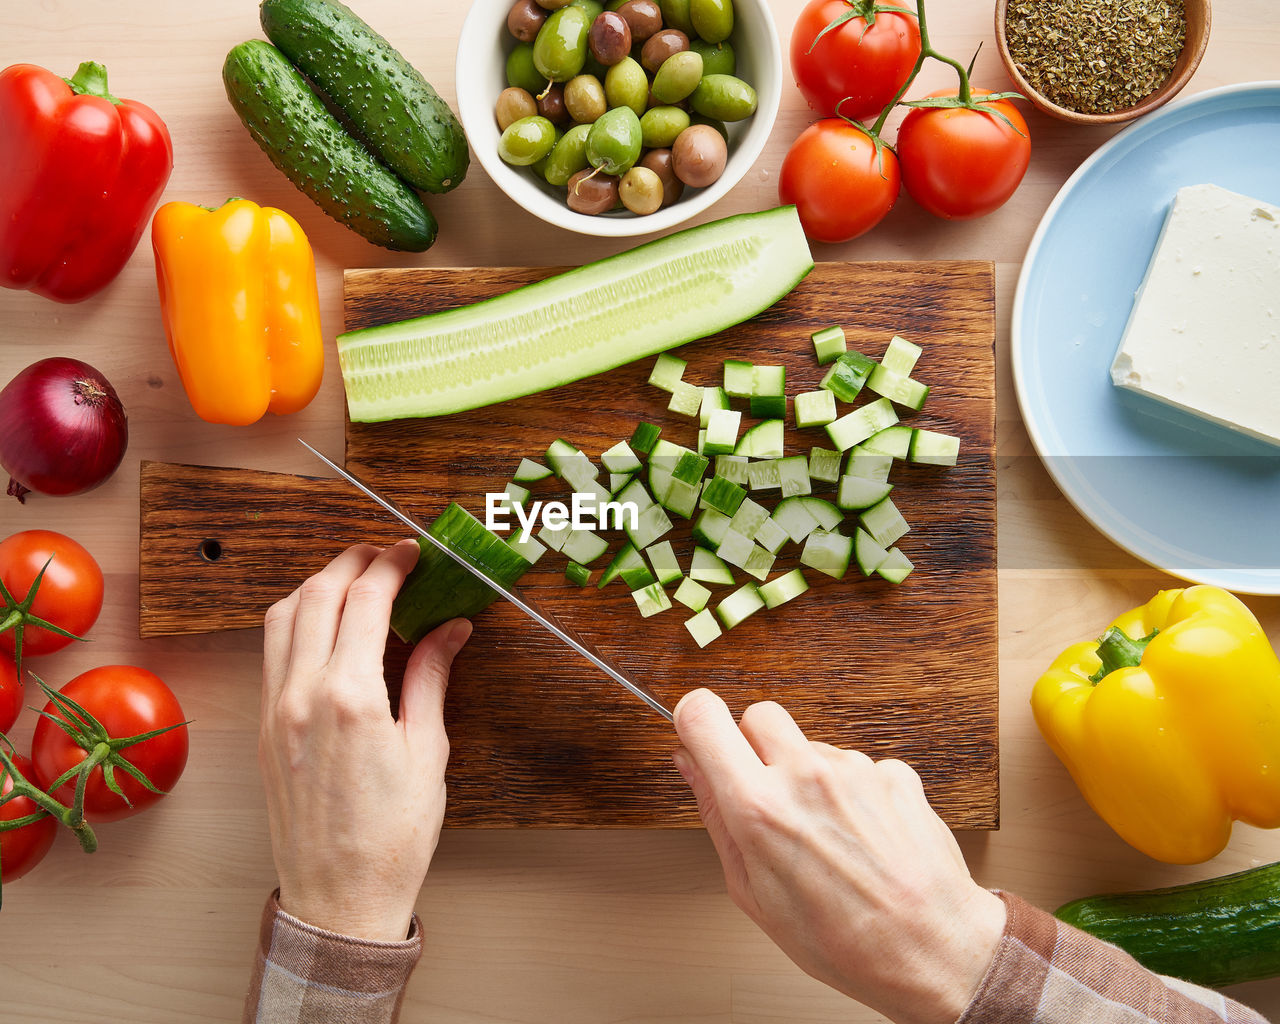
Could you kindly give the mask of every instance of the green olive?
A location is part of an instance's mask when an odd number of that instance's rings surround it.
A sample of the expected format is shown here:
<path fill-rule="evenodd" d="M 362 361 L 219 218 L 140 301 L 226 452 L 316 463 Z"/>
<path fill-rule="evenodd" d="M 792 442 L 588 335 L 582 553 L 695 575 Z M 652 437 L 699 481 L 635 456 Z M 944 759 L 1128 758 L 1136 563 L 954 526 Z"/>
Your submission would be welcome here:
<path fill-rule="evenodd" d="M 539 31 L 533 45 L 533 58 L 536 69 L 543 77 L 555 82 L 565 82 L 579 73 L 584 65 L 587 54 L 587 41 L 591 20 L 582 8 L 574 6 L 566 6 L 552 13 Z"/>
<path fill-rule="evenodd" d="M 609 175 L 621 175 L 631 168 L 639 158 L 642 146 L 642 133 L 639 119 L 629 107 L 614 107 L 592 124 L 586 142 L 586 154 L 590 165 Z"/>
<path fill-rule="evenodd" d="M 652 84 L 652 93 L 657 100 L 664 104 L 674 104 L 684 99 L 692 93 L 703 77 L 703 60 L 697 53 L 687 50 L 673 54 L 666 59 L 655 74 Z"/>
<path fill-rule="evenodd" d="M 642 135 L 642 144 L 645 149 L 669 148 L 682 131 L 690 125 L 690 117 L 684 110 L 675 106 L 658 106 L 647 110 L 640 120 Z"/>
<path fill-rule="evenodd" d="M 586 140 L 590 130 L 590 125 L 580 124 L 569 129 L 557 143 L 551 152 L 543 169 L 543 176 L 548 183 L 555 186 L 564 186 L 575 173 L 588 167 L 586 152 Z"/>
<path fill-rule="evenodd" d="M 690 12 L 691 0 L 659 0 L 664 23 L 667 27 L 676 29 L 688 36 L 695 34 Z"/>
<path fill-rule="evenodd" d="M 518 120 L 538 113 L 537 104 L 532 94 L 522 88 L 510 87 L 500 93 L 495 105 L 495 114 L 500 132 L 504 131 L 511 124 Z"/>
<path fill-rule="evenodd" d="M 742 120 L 755 112 L 757 105 L 757 96 L 755 91 L 748 83 L 734 76 L 719 74 L 705 75 L 689 97 L 693 111 L 708 117 L 727 122 Z"/>
<path fill-rule="evenodd" d="M 589 21 L 593 21 L 604 9 L 604 5 L 598 0 L 571 0 L 569 6 L 573 6 L 581 8 L 587 13 Z"/>
<path fill-rule="evenodd" d="M 523 118 L 509 125 L 499 138 L 498 153 L 505 163 L 520 166 L 526 166 L 534 164 L 550 152 L 556 141 L 556 131 L 554 125 L 544 117 L 535 115 Z"/>
<path fill-rule="evenodd" d="M 552 154 L 562 138 L 563 134 L 558 126 L 555 129 L 554 141 L 551 150 L 545 155 L 531 165 L 530 168 L 534 175 L 540 178 L 545 178 L 545 169 L 550 160 Z"/>
<path fill-rule="evenodd" d="M 607 103 L 610 108 L 628 107 L 639 117 L 648 107 L 649 83 L 644 70 L 633 57 L 626 57 L 618 63 L 610 67 L 606 75 L 604 85 Z"/>
<path fill-rule="evenodd" d="M 709 43 L 718 43 L 728 38 L 734 27 L 734 10 L 732 0 L 689 0 L 690 19 L 697 35 Z"/>
<path fill-rule="evenodd" d="M 704 75 L 717 74 L 736 75 L 736 54 L 731 43 L 727 41 L 716 43 L 709 43 L 701 39 L 691 39 L 689 48 L 703 57 Z"/>
<path fill-rule="evenodd" d="M 604 88 L 600 80 L 590 75 L 579 75 L 572 79 L 564 86 L 563 97 L 565 107 L 572 120 L 581 124 L 590 124 L 604 114 L 608 108 Z"/>
<path fill-rule="evenodd" d="M 548 85 L 547 79 L 538 72 L 533 59 L 533 43 L 520 43 L 509 54 L 506 63 L 506 78 L 509 86 L 523 89 L 535 96 Z"/>
<path fill-rule="evenodd" d="M 637 166 L 630 169 L 622 178 L 619 184 L 619 197 L 625 208 L 638 215 L 647 215 L 656 212 L 663 204 L 663 186 L 660 178 L 655 172 L 647 168 Z"/>

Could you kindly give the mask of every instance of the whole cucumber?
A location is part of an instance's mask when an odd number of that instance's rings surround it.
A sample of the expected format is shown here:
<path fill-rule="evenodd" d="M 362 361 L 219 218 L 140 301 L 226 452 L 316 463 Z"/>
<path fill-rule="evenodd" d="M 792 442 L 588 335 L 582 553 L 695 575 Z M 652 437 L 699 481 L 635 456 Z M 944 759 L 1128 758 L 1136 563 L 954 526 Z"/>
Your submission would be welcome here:
<path fill-rule="evenodd" d="M 344 129 L 280 51 L 264 41 L 250 40 L 231 49 L 223 65 L 223 81 L 230 103 L 254 139 L 280 170 L 329 216 L 354 230 L 369 241 L 389 249 L 419 252 L 431 247 L 438 231 L 435 219 L 412 190 Z"/>
<path fill-rule="evenodd" d="M 338 0 L 263 0 L 260 7 L 260 22 L 268 38 L 342 113 L 353 133 L 408 184 L 431 193 L 445 193 L 461 183 L 468 169 L 469 153 L 463 129 L 454 114 L 429 83 L 389 42 Z"/>
<path fill-rule="evenodd" d="M 1271 864 L 1193 883 L 1153 890 L 1095 896 L 1070 902 L 1055 911 L 1058 918 L 1127 951 L 1148 969 L 1205 986 L 1216 987 L 1280 975 L 1280 864 Z"/>

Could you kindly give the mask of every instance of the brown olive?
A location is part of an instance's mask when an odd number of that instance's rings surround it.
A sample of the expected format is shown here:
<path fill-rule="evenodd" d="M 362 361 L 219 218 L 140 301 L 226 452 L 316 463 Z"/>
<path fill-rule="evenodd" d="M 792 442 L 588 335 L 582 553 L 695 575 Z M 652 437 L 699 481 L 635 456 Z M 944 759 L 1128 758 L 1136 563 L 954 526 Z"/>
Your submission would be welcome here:
<path fill-rule="evenodd" d="M 585 169 L 574 174 L 569 180 L 567 186 L 567 205 L 576 212 L 591 215 L 597 215 L 611 211 L 619 205 L 619 178 Z"/>
<path fill-rule="evenodd" d="M 670 149 L 660 148 L 649 151 L 643 156 L 637 165 L 653 171 L 658 175 L 663 187 L 662 207 L 669 206 L 681 197 L 685 185 L 675 176 L 672 166 L 672 154 Z"/>
<path fill-rule="evenodd" d="M 545 10 L 550 11 L 554 11 L 569 5 L 572 0 L 536 0 L 537 4 Z"/>
<path fill-rule="evenodd" d="M 640 61 L 645 70 L 651 74 L 655 73 L 670 56 L 689 49 L 689 39 L 684 33 L 676 29 L 662 29 L 650 37 L 642 47 Z"/>
<path fill-rule="evenodd" d="M 556 124 L 565 124 L 571 120 L 564 102 L 563 87 L 560 83 L 552 83 L 546 90 L 537 97 L 537 113 Z"/>
<path fill-rule="evenodd" d="M 510 86 L 499 94 L 495 107 L 496 117 L 499 129 L 503 132 L 511 124 L 525 117 L 536 115 L 538 111 L 537 103 L 532 95 L 524 89 Z"/>
<path fill-rule="evenodd" d="M 675 174 L 682 182 L 692 187 L 705 187 L 715 182 L 723 173 L 727 159 L 727 146 L 723 137 L 711 125 L 692 125 L 677 136 L 672 148 L 672 167 Z"/>
<path fill-rule="evenodd" d="M 663 27 L 661 8 L 654 0 L 628 0 L 617 8 L 617 13 L 626 20 L 630 28 L 633 44 L 642 43 Z"/>
<path fill-rule="evenodd" d="M 548 16 L 546 11 L 533 0 L 516 0 L 508 13 L 507 26 L 510 34 L 520 42 L 532 42 Z"/>
<path fill-rule="evenodd" d="M 654 213 L 662 206 L 663 194 L 663 185 L 656 172 L 641 166 L 634 166 L 622 178 L 619 185 L 619 198 L 623 205 L 633 213 L 643 216 Z"/>
<path fill-rule="evenodd" d="M 606 11 L 596 17 L 591 25 L 588 36 L 590 52 L 601 65 L 610 67 L 618 63 L 629 55 L 632 44 L 631 30 L 627 22 L 618 12 Z"/>

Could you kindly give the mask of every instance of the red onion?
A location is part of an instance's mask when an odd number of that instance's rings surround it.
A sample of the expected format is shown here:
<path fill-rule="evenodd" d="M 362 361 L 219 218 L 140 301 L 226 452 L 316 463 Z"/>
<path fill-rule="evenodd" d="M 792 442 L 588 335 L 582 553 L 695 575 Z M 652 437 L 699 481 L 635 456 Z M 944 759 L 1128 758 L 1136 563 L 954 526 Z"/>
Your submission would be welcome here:
<path fill-rule="evenodd" d="M 32 490 L 51 495 L 68 495 L 86 492 L 104 482 L 120 465 L 128 443 L 127 416 L 115 390 L 100 372 L 80 360 L 55 356 L 41 360 L 20 371 L 0 392 L 0 466 L 11 475 L 7 493 L 21 500 Z"/>

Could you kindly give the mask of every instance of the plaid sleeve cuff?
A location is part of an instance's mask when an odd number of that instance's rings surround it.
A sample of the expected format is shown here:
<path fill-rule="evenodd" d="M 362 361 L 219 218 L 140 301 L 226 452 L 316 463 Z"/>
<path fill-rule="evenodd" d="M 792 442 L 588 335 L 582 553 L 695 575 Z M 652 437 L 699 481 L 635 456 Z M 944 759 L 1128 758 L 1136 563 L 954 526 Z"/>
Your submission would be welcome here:
<path fill-rule="evenodd" d="M 414 914 L 407 939 L 399 942 L 380 942 L 346 936 L 310 925 L 280 909 L 277 890 L 269 899 L 263 913 L 254 968 L 242 1021 L 246 1024 L 302 1024 L 339 1020 L 352 1024 L 392 1024 L 398 1017 L 405 988 L 423 949 L 420 921 Z"/>

